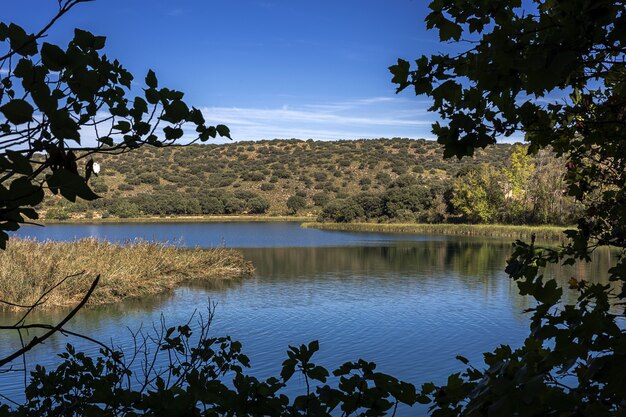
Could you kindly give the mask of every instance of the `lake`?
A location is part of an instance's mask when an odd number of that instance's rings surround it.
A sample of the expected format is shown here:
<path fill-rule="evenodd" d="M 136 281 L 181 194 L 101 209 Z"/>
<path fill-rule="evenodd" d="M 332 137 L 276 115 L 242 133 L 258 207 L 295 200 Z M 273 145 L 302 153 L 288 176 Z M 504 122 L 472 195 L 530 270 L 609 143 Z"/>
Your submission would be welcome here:
<path fill-rule="evenodd" d="M 528 332 L 528 317 L 521 313 L 532 301 L 518 295 L 516 286 L 503 272 L 506 260 L 511 251 L 511 240 L 414 235 L 338 232 L 303 229 L 296 223 L 234 223 L 171 223 L 50 225 L 44 228 L 24 226 L 16 235 L 41 239 L 69 240 L 89 236 L 120 242 L 139 238 L 171 242 L 185 246 L 211 247 L 221 245 L 240 249 L 256 268 L 256 275 L 249 279 L 224 282 L 213 285 L 182 287 L 169 295 L 84 310 L 66 327 L 127 349 L 131 346 L 130 329 L 149 326 L 163 317 L 170 324 L 184 323 L 197 308 L 203 312 L 210 301 L 218 303 L 212 329 L 214 335 L 229 335 L 243 342 L 244 350 L 251 358 L 254 374 L 259 377 L 278 376 L 288 346 L 319 339 L 320 349 L 315 362 L 332 369 L 344 362 L 361 358 L 376 362 L 380 370 L 418 385 L 428 381 L 443 382 L 447 375 L 463 368 L 454 356 L 462 355 L 479 362 L 483 353 L 503 343 L 518 346 Z M 54 364 L 65 343 L 71 341 L 81 350 L 96 353 L 97 347 L 59 336 L 28 355 L 28 363 Z M 23 374 L 8 374 L 0 378 L 0 394 L 19 399 L 23 387 Z M 552 269 L 547 273 L 563 281 L 576 272 L 592 280 L 600 275 L 585 264 L 565 269 Z M 597 252 L 592 267 L 604 272 L 611 261 L 609 252 Z M 5 336 L 0 342 L 0 347 L 4 353 L 18 346 L 16 338 Z M 415 410 L 400 409 L 399 415 L 425 414 L 423 408 Z M 60 313 L 46 313 L 32 319 L 49 320 Z M 0 320 L 10 322 L 16 316 L 5 312 Z"/>

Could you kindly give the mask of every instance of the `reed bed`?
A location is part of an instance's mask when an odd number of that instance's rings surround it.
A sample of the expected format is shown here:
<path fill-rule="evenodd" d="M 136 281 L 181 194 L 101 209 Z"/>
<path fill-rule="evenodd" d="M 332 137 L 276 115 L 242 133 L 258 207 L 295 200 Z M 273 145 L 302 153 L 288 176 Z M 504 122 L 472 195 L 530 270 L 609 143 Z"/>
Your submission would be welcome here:
<path fill-rule="evenodd" d="M 521 239 L 529 239 L 533 232 L 539 240 L 566 240 L 563 231 L 568 227 L 560 226 L 532 226 L 485 224 L 478 225 L 470 224 L 411 224 L 357 223 L 330 223 L 308 222 L 301 225 L 305 228 L 313 228 L 325 230 L 361 232 L 393 233 L 445 235 L 488 237 L 499 237 Z"/>
<path fill-rule="evenodd" d="M 27 239 L 17 239 L 11 238 L 6 251 L 0 251 L 0 300 L 22 305 L 32 305 L 45 293 L 66 277 L 71 276 L 46 296 L 44 307 L 59 307 L 77 304 L 85 294 L 95 277 L 100 273 L 101 281 L 88 302 L 92 305 L 114 303 L 130 298 L 138 298 L 166 292 L 187 281 L 231 279 L 250 275 L 254 271 L 252 264 L 244 258 L 239 251 L 223 248 L 201 249 L 187 249 L 169 245 L 138 240 L 119 245 L 90 238 L 72 242 L 38 241 Z"/>

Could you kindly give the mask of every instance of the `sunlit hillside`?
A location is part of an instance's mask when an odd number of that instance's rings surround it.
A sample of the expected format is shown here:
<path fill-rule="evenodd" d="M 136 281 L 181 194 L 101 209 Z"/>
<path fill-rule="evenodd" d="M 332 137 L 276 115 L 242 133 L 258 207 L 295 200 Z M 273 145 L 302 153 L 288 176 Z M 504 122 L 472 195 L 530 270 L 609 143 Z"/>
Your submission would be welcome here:
<path fill-rule="evenodd" d="M 314 215 L 330 200 L 354 195 L 366 191 L 376 192 L 382 191 L 399 176 L 407 174 L 416 178 L 417 182 L 431 187 L 440 185 L 444 188 L 451 178 L 473 166 L 485 162 L 501 169 L 507 164 L 513 147 L 508 144 L 497 145 L 485 151 L 478 151 L 473 159 L 442 159 L 442 146 L 430 140 L 389 139 L 346 141 L 278 140 L 251 142 L 237 142 L 221 145 L 198 145 L 170 148 L 143 148 L 127 154 L 114 156 L 98 155 L 96 162 L 102 166 L 101 174 L 90 181 L 93 189 L 104 198 L 89 203 L 80 201 L 75 204 L 49 197 L 45 204 L 48 218 L 87 217 L 132 217 L 144 215 L 257 214 L 283 215 L 295 213 L 286 206 L 289 197 L 298 196 L 304 198 L 305 207 L 296 210 L 299 215 Z"/>

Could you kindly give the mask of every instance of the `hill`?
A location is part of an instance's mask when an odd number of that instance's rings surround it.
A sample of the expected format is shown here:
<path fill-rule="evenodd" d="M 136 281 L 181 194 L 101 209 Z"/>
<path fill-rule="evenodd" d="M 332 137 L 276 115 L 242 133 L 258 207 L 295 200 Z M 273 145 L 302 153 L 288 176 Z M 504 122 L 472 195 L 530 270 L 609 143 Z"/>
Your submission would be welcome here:
<path fill-rule="evenodd" d="M 289 214 L 316 215 L 328 201 L 353 196 L 362 192 L 381 192 L 401 175 L 413 176 L 418 183 L 430 186 L 449 184 L 452 178 L 478 164 L 488 163 L 500 169 L 507 165 L 513 148 L 510 144 L 500 144 L 478 152 L 473 159 L 443 159 L 441 146 L 430 140 L 388 139 L 341 141 L 266 140 L 255 142 L 236 142 L 220 145 L 209 144 L 162 148 L 145 147 L 123 155 L 99 155 L 97 161 L 102 167 L 100 175 L 91 180 L 92 189 L 104 198 L 91 202 L 80 201 L 74 204 L 51 198 L 44 203 L 47 218 L 62 219 L 73 217 L 135 217 L 145 215 L 256 214 L 282 215 Z M 288 208 L 288 199 L 298 196 Z"/>

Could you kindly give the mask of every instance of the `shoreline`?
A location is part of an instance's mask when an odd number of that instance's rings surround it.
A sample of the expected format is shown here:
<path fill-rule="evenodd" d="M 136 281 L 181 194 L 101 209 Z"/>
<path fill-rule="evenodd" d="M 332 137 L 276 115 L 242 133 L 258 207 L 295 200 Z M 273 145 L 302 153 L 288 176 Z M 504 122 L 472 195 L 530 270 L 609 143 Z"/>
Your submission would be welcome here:
<path fill-rule="evenodd" d="M 568 226 L 540 225 L 474 224 L 441 223 L 437 224 L 419 223 L 367 223 L 363 222 L 349 223 L 315 222 L 312 217 L 302 216 L 233 215 L 217 215 L 215 216 L 189 216 L 155 217 L 89 219 L 45 220 L 39 221 L 42 226 L 51 225 L 96 224 L 139 224 L 176 223 L 243 223 L 247 222 L 270 223 L 299 223 L 302 228 L 309 228 L 332 231 L 361 232 L 408 234 L 441 235 L 529 239 L 534 232 L 539 240 L 566 241 L 563 231 L 567 229 L 576 229 L 574 225 Z"/>
<path fill-rule="evenodd" d="M 231 222 L 309 222 L 313 217 L 295 216 L 275 216 L 253 215 L 248 216 L 240 215 L 222 215 L 218 216 L 185 216 L 163 217 L 148 217 L 126 218 L 96 218 L 90 219 L 82 218 L 62 220 L 47 219 L 37 220 L 41 225 L 54 224 L 119 224 L 142 223 L 208 223 Z"/>
<path fill-rule="evenodd" d="M 532 233 L 536 234 L 537 239 L 544 240 L 556 240 L 563 241 L 567 239 L 562 231 L 575 226 L 555 226 L 551 225 L 535 226 L 491 224 L 408 224 L 366 223 L 333 223 L 305 222 L 300 227 L 332 231 L 364 232 L 410 234 L 488 237 L 517 238 L 530 238 Z"/>

